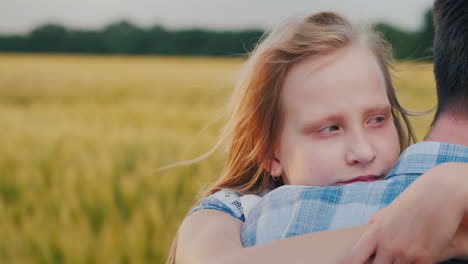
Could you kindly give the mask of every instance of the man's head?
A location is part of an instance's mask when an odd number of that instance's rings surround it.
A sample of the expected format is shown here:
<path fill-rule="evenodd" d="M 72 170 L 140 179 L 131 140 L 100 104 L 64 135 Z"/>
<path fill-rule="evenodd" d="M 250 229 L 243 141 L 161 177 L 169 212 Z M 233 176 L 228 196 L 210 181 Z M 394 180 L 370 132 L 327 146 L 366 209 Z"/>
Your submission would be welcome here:
<path fill-rule="evenodd" d="M 435 121 L 439 118 L 441 114 L 448 113 L 453 116 L 468 117 L 468 0 L 436 0 L 433 9 L 435 29 L 436 31 L 434 43 L 434 72 L 437 85 L 438 105 Z"/>

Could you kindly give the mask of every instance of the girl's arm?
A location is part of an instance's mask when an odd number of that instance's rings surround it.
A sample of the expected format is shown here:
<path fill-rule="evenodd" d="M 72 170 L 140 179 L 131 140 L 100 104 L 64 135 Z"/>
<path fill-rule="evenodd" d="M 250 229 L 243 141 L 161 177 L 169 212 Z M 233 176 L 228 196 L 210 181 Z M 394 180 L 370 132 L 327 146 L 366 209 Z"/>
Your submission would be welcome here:
<path fill-rule="evenodd" d="M 176 253 L 176 264 L 204 263 L 229 264 L 270 263 L 268 264 L 283 263 L 293 264 L 298 263 L 342 263 L 346 254 L 359 238 L 365 229 L 365 225 L 349 228 L 302 235 L 248 248 L 242 248 L 240 237 L 242 222 L 220 211 L 206 209 L 195 212 L 185 219 L 179 231 L 178 245 Z"/>
<path fill-rule="evenodd" d="M 242 222 L 220 211 L 207 209 L 195 212 L 184 221 L 179 232 L 179 240 L 176 259 L 176 264 L 188 264 L 201 263 L 212 264 L 266 263 L 270 264 L 281 263 L 293 264 L 298 263 L 344 263 L 345 257 L 367 229 L 369 225 L 363 225 L 349 228 L 306 234 L 248 248 L 242 248 L 239 236 Z M 468 252 L 468 225 L 457 233 L 454 240 L 458 240 L 459 245 L 466 248 L 457 248 L 454 241 L 443 251 L 437 260 L 441 261 L 457 257 L 463 258 Z M 368 263 L 363 260 L 355 263 Z"/>

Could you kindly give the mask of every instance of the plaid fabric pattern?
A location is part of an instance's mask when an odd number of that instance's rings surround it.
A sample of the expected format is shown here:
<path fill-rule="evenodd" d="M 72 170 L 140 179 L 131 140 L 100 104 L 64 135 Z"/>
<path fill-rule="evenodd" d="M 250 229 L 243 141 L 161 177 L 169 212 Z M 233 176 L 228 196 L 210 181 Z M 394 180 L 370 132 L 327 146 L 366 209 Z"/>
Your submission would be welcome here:
<path fill-rule="evenodd" d="M 348 227 L 365 224 L 372 214 L 389 204 L 419 176 L 435 166 L 447 162 L 468 162 L 468 147 L 437 142 L 422 142 L 413 145 L 403 152 L 396 165 L 383 181 L 367 183 L 357 183 L 336 187 L 332 186 L 326 187 L 317 187 L 290 185 L 282 186 L 270 192 L 256 202 L 248 212 L 244 208 L 245 220 L 241 233 L 243 246 L 248 247 L 276 240 L 308 233 Z M 444 263 L 467 263 L 454 261 Z"/>

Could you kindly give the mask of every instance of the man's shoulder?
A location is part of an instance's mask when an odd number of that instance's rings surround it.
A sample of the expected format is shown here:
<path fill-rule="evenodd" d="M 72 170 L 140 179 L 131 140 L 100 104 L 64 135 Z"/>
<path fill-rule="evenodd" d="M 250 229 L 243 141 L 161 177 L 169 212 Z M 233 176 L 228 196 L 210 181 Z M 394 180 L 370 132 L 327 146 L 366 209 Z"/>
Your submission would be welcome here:
<path fill-rule="evenodd" d="M 302 203 L 314 203 L 318 202 L 332 206 L 348 203 L 363 202 L 369 203 L 371 198 L 376 200 L 371 203 L 378 203 L 380 198 L 377 196 L 387 193 L 389 189 L 395 189 L 395 185 L 403 183 L 400 179 L 396 180 L 391 180 L 384 180 L 366 183 L 364 182 L 338 186 L 327 186 L 323 187 L 296 185 L 284 185 L 273 190 L 262 198 L 263 207 L 275 207 L 280 204 L 285 207 L 296 206 Z M 405 180 L 403 189 L 407 184 Z"/>
<path fill-rule="evenodd" d="M 385 179 L 387 179 L 398 176 L 413 175 L 420 175 L 432 168 L 440 164 L 447 162 L 468 162 L 468 146 L 458 145 L 432 141 L 422 141 L 424 142 L 417 143 L 407 148 L 401 155 L 397 163 Z"/>
<path fill-rule="evenodd" d="M 468 146 L 447 143 L 435 141 L 421 141 L 423 142 L 416 143 L 410 146 L 401 154 L 400 158 L 403 158 L 407 156 L 416 155 L 438 155 L 459 156 L 464 157 L 468 156 Z"/>

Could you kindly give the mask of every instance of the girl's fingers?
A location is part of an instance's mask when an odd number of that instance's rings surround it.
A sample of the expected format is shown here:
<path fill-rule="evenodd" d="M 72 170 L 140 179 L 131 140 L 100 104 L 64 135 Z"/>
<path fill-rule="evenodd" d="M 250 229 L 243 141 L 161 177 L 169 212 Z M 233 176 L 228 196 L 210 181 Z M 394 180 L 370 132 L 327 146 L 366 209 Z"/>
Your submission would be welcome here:
<path fill-rule="evenodd" d="M 345 259 L 345 264 L 360 264 L 367 263 L 366 261 L 370 259 L 375 252 L 377 247 L 377 239 L 375 233 L 371 230 L 372 226 L 369 226 L 368 231 L 365 232 L 357 242 L 356 244 L 350 251 Z"/>

